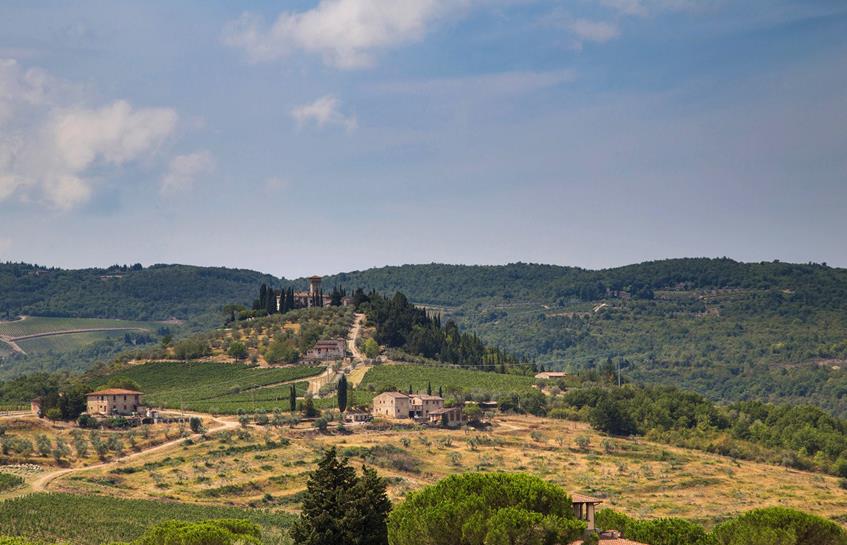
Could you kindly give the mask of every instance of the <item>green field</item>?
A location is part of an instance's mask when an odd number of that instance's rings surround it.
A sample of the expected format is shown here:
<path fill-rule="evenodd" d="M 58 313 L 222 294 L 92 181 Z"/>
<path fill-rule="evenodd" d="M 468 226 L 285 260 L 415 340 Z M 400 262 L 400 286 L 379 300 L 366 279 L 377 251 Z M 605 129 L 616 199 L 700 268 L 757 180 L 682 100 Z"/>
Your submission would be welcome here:
<path fill-rule="evenodd" d="M 14 337 L 47 332 L 77 329 L 104 328 L 139 328 L 148 329 L 152 334 L 163 324 L 159 322 L 129 321 L 125 320 L 49 317 L 28 317 L 24 319 L 12 321 L 0 321 L 0 335 L 6 335 Z"/>
<path fill-rule="evenodd" d="M 152 362 L 126 369 L 112 375 L 109 379 L 128 379 L 136 382 L 145 394 L 145 402 L 153 406 L 225 413 L 234 413 L 240 409 L 249 410 L 256 408 L 272 409 L 277 406 L 288 407 L 289 385 L 284 385 L 266 388 L 262 387 L 309 377 L 323 372 L 324 367 L 306 366 L 279 368 L 257 368 L 246 365 L 205 362 L 176 363 L 168 362 Z M 305 392 L 305 384 L 297 381 L 298 394 Z"/>
<path fill-rule="evenodd" d="M 113 497 L 39 493 L 0 502 L 0 535 L 22 536 L 34 540 L 49 542 L 68 542 L 78 545 L 96 545 L 118 541 L 128 541 L 138 537 L 149 527 L 163 521 L 174 519 L 192 521 L 217 518 L 248 519 L 263 526 L 265 543 L 279 543 L 281 532 L 293 521 L 293 516 L 285 513 L 273 513 L 257 509 L 246 509 L 208 506 L 160 501 L 118 499 Z"/>
<path fill-rule="evenodd" d="M 452 389 L 457 389 L 467 393 L 489 394 L 496 396 L 504 394 L 532 392 L 535 379 L 530 376 L 512 375 L 443 367 L 430 367 L 418 365 L 388 365 L 375 367 L 367 371 L 358 389 L 378 391 L 391 387 L 405 392 L 411 384 L 414 391 L 424 391 L 430 383 L 435 392 L 440 386 L 446 392 Z"/>

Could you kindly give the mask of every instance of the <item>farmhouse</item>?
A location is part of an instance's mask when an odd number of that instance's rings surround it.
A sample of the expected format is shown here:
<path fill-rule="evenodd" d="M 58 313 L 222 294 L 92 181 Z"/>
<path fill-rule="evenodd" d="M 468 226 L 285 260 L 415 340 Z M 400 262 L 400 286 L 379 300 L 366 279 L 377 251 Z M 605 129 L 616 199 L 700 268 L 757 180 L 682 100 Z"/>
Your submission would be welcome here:
<path fill-rule="evenodd" d="M 431 395 L 412 395 L 410 398 L 410 417 L 417 418 L 426 419 L 432 411 L 443 409 L 444 402 L 442 397 Z"/>
<path fill-rule="evenodd" d="M 129 415 L 139 412 L 142 407 L 142 393 L 137 391 L 117 388 L 111 388 L 97 391 L 86 394 L 87 404 L 87 412 L 91 415 Z"/>
<path fill-rule="evenodd" d="M 435 425 L 442 425 L 448 427 L 457 427 L 461 425 L 464 419 L 462 409 L 459 407 L 452 407 L 450 408 L 441 408 L 429 412 L 428 419 L 429 423 Z"/>
<path fill-rule="evenodd" d="M 345 357 L 345 341 L 342 339 L 332 339 L 330 340 L 319 340 L 306 354 L 306 359 L 316 360 L 339 359 Z"/>
<path fill-rule="evenodd" d="M 398 419 L 403 418 L 409 418 L 411 399 L 408 395 L 398 392 L 385 392 L 374 397 L 373 402 L 373 414 L 375 415 Z"/>

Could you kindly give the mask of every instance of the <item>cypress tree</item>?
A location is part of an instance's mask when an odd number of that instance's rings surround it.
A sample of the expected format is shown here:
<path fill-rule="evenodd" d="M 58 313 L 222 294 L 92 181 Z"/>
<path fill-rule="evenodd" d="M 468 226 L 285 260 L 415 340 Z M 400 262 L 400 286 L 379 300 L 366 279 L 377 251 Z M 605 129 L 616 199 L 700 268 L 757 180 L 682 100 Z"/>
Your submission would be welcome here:
<path fill-rule="evenodd" d="M 302 511 L 299 519 L 295 522 L 290 531 L 293 541 L 299 545 L 334 545 L 348 543 L 343 521 L 348 505 L 348 498 L 357 481 L 355 472 L 345 459 L 338 460 L 335 447 L 326 451 L 316 470 L 310 475 L 302 505 Z"/>
<path fill-rule="evenodd" d="M 442 386 L 439 386 L 438 391 L 438 396 L 443 398 Z"/>
<path fill-rule="evenodd" d="M 337 385 L 337 398 L 339 411 L 343 413 L 347 407 L 347 381 L 346 377 L 343 373 Z"/>
<path fill-rule="evenodd" d="M 412 395 L 413 393 L 413 389 L 411 384 L 410 383 L 408 391 L 408 395 Z"/>
<path fill-rule="evenodd" d="M 276 311 L 276 299 L 275 290 L 271 289 L 268 292 L 266 300 L 266 310 L 268 314 L 274 314 Z"/>
<path fill-rule="evenodd" d="M 290 384 L 290 410 L 292 413 L 296 412 L 296 388 L 294 384 Z"/>
<path fill-rule="evenodd" d="M 392 507 L 391 503 L 386 494 L 386 483 L 384 479 L 380 478 L 375 470 L 363 466 L 361 476 L 351 492 L 345 518 L 342 523 L 348 538 L 345 542 L 355 545 L 388 545 L 387 530 L 387 519 Z"/>
<path fill-rule="evenodd" d="M 429 381 L 427 387 L 427 395 L 432 395 L 432 388 L 431 381 Z"/>

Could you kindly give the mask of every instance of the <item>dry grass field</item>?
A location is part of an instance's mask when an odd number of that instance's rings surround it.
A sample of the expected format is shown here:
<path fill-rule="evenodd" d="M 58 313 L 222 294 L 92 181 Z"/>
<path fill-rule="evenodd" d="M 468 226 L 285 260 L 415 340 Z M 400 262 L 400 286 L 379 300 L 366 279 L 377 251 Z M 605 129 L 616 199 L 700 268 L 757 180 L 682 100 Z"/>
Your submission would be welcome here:
<path fill-rule="evenodd" d="M 606 497 L 606 505 L 639 517 L 680 516 L 708 524 L 739 512 L 762 506 L 785 505 L 843 521 L 847 508 L 847 493 L 836 478 L 726 458 L 637 440 L 604 438 L 583 424 L 530 417 L 499 417 L 490 432 L 412 428 L 383 431 L 367 430 L 322 435 L 303 429 L 250 429 L 218 434 L 198 443 L 186 444 L 119 467 L 79 473 L 56 480 L 50 490 L 151 499 L 168 499 L 207 504 L 264 507 L 284 511 L 296 510 L 308 474 L 322 448 L 334 445 L 357 466 L 366 463 L 376 467 L 390 482 L 389 492 L 395 501 L 415 489 L 452 473 L 477 470 L 533 473 L 571 490 Z"/>

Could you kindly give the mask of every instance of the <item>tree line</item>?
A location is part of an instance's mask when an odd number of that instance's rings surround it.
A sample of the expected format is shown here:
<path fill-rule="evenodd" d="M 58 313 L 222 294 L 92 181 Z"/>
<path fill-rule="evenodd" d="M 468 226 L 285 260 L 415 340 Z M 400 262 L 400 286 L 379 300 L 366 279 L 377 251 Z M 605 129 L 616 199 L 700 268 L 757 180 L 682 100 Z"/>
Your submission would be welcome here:
<path fill-rule="evenodd" d="M 502 373 L 511 372 L 531 373 L 536 370 L 534 365 L 498 348 L 488 346 L 474 333 L 462 332 L 454 321 L 448 320 L 443 326 L 440 316 L 412 304 L 403 293 L 397 292 L 390 298 L 374 292 L 365 296 L 362 290 L 356 290 L 353 300 L 359 302 L 359 309 L 367 314 L 368 320 L 376 326 L 376 339 L 380 344 L 394 348 L 401 348 L 410 354 L 423 356 L 440 362 L 479 370 Z"/>

